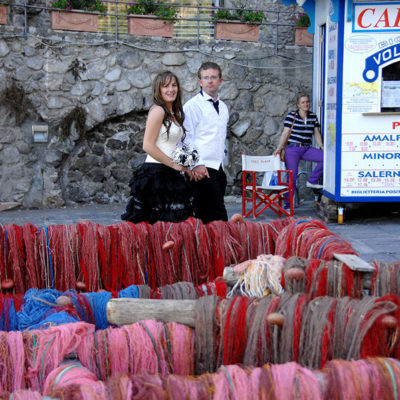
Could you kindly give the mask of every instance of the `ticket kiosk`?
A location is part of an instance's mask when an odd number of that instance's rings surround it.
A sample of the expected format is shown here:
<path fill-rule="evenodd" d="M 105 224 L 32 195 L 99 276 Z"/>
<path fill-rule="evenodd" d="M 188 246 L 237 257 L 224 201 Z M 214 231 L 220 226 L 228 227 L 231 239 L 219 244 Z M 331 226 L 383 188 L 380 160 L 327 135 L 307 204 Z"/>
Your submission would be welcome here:
<path fill-rule="evenodd" d="M 311 0 L 297 1 L 309 15 L 313 25 L 308 30 L 314 34 L 313 57 L 313 109 L 320 116 L 324 140 L 324 162 L 323 195 L 337 203 L 339 212 L 348 203 L 375 202 L 400 202 L 400 2 L 391 1 Z M 296 2 L 294 0 L 284 0 L 285 5 Z"/>

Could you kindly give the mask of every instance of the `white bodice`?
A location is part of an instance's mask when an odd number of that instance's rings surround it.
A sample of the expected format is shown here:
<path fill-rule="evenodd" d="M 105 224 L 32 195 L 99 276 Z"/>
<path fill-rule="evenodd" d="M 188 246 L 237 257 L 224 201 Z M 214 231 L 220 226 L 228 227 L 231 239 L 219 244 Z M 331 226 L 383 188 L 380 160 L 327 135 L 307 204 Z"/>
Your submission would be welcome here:
<path fill-rule="evenodd" d="M 167 135 L 167 131 L 166 127 L 162 124 L 158 137 L 155 144 L 163 153 L 172 158 L 172 155 L 176 148 L 177 144 L 181 139 L 183 135 L 183 129 L 177 125 L 172 122 L 169 131 L 169 136 Z M 144 162 L 151 162 L 160 163 L 148 154 Z"/>

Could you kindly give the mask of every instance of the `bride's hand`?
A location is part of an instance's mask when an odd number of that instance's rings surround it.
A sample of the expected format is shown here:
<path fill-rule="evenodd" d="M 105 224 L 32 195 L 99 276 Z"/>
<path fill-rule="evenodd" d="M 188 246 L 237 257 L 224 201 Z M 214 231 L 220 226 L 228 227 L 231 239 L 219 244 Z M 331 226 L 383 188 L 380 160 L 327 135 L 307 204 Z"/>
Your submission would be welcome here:
<path fill-rule="evenodd" d="M 181 172 L 187 172 L 188 168 L 178 164 L 174 163 L 172 163 L 172 167 L 173 169 L 178 171 Z"/>

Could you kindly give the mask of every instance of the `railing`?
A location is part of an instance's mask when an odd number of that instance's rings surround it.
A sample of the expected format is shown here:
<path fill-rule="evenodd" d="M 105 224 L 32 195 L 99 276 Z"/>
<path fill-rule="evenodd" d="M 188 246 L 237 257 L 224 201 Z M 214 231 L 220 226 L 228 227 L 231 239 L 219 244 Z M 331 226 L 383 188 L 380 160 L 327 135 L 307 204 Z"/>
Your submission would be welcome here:
<path fill-rule="evenodd" d="M 167 4 L 171 6 L 179 9 L 179 18 L 175 25 L 174 34 L 174 38 L 181 39 L 209 39 L 213 37 L 213 25 L 208 15 L 212 9 L 212 0 L 202 0 L 200 5 L 200 1 L 194 0 L 182 0 L 178 2 L 174 0 L 170 0 Z M 107 15 L 100 18 L 99 25 L 99 31 L 104 32 L 113 33 L 117 32 L 122 34 L 127 33 L 127 15 L 126 10 L 127 4 L 131 3 L 131 0 L 110 0 L 102 2 L 107 5 Z"/>
<path fill-rule="evenodd" d="M 174 38 L 180 40 L 197 40 L 198 44 L 202 40 L 212 39 L 214 35 L 214 22 L 211 17 L 210 14 L 215 7 L 212 0 L 170 0 L 166 3 L 171 6 L 179 8 L 179 15 L 174 32 Z M 262 28 L 268 30 L 268 39 L 266 40 L 269 44 L 274 43 L 276 48 L 278 46 L 280 35 L 287 35 L 288 29 L 294 27 L 294 18 L 296 14 L 295 6 L 288 8 L 281 4 L 269 4 L 268 8 L 258 9 L 250 9 L 256 11 L 260 11 L 267 15 L 267 20 L 261 24 Z M 127 6 L 133 0 L 102 0 L 107 8 L 107 13 L 99 15 L 99 32 L 106 33 L 112 33 L 117 42 L 119 39 L 119 35 L 127 33 L 127 14 L 126 10 Z M 42 6 L 27 4 L 28 0 L 24 0 L 22 4 L 16 4 L 12 1 L 8 1 L 0 0 L 0 4 L 11 6 L 11 10 L 18 8 L 20 14 L 23 8 L 24 21 L 23 32 L 26 34 L 29 30 L 29 25 L 27 15 L 30 9 L 48 12 L 55 9 L 48 6 Z M 228 10 L 239 10 L 232 8 L 225 8 Z"/>

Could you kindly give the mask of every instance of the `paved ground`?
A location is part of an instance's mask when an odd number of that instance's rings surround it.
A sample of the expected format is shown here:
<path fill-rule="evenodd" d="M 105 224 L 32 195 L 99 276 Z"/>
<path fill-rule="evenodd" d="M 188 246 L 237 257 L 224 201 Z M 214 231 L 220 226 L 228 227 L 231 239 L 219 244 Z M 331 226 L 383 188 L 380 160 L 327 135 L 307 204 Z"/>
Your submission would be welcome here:
<path fill-rule="evenodd" d="M 329 230 L 337 234 L 352 244 L 354 249 L 365 261 L 370 262 L 374 260 L 390 262 L 400 261 L 400 209 L 388 203 L 377 205 L 350 210 L 345 215 L 344 224 L 340 225 L 331 222 L 326 224 Z M 11 223 L 19 225 L 29 222 L 36 226 L 45 226 L 57 224 L 74 224 L 83 220 L 90 220 L 103 225 L 110 225 L 121 222 L 120 215 L 124 210 L 125 205 L 117 204 L 100 205 L 95 203 L 70 207 L 65 207 L 57 209 L 26 210 L 16 209 L 0 212 L 0 224 L 5 225 Z M 318 219 L 313 201 L 304 201 L 295 211 L 295 217 L 309 217 Z M 241 213 L 241 202 L 239 197 L 227 197 L 226 202 L 229 216 L 235 213 Z M 270 221 L 279 217 L 271 211 L 267 211 L 256 220 L 263 221 Z"/>

